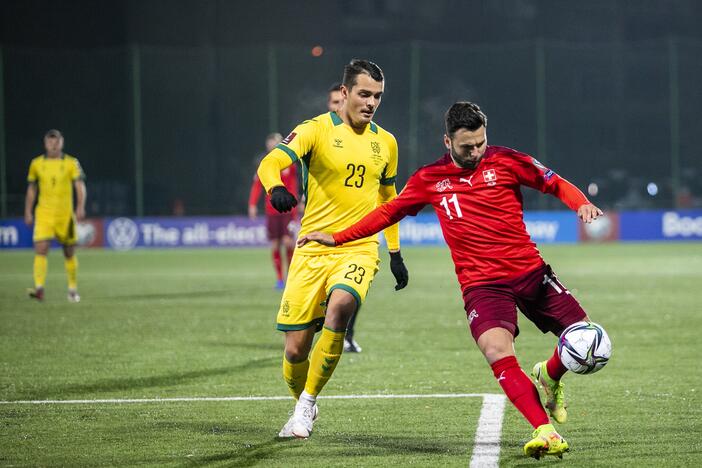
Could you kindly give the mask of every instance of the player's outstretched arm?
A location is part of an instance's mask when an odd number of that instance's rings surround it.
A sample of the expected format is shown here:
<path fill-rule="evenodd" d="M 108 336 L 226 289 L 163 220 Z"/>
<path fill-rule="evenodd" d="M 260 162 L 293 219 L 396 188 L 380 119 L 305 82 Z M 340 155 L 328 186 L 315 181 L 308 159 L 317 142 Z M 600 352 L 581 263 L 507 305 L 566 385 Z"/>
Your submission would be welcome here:
<path fill-rule="evenodd" d="M 590 223 L 594 220 L 603 215 L 603 211 L 591 203 L 588 203 L 583 205 L 578 208 L 577 213 L 578 217 L 585 223 Z"/>
<path fill-rule="evenodd" d="M 317 242 L 323 245 L 331 247 L 336 246 L 336 243 L 332 234 L 323 232 L 312 232 L 299 237 L 297 241 L 297 247 L 301 247 L 310 242 Z"/>

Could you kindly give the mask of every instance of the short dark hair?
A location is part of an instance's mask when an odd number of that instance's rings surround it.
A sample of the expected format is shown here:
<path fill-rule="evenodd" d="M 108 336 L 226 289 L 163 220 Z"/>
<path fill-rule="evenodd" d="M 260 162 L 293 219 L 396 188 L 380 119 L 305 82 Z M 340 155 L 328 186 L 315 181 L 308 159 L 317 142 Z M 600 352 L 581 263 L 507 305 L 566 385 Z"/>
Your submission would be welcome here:
<path fill-rule="evenodd" d="M 375 81 L 380 82 L 384 81 L 384 76 L 380 67 L 376 64 L 368 60 L 360 59 L 352 59 L 344 68 L 344 73 L 342 82 L 345 87 L 350 90 L 357 84 L 357 76 L 363 73 L 368 75 Z"/>
<path fill-rule="evenodd" d="M 340 82 L 336 82 L 330 86 L 328 90 L 328 93 L 334 92 L 336 91 L 340 91 L 341 89 L 342 84 Z"/>
<path fill-rule="evenodd" d="M 55 129 L 51 129 L 47 131 L 44 137 L 45 138 L 62 138 L 63 136 L 61 132 L 59 130 Z"/>
<path fill-rule="evenodd" d="M 462 101 L 453 104 L 446 112 L 445 117 L 446 133 L 450 138 L 458 130 L 462 128 L 472 131 L 478 130 L 482 126 L 487 127 L 487 118 L 478 105 L 470 102 Z"/>

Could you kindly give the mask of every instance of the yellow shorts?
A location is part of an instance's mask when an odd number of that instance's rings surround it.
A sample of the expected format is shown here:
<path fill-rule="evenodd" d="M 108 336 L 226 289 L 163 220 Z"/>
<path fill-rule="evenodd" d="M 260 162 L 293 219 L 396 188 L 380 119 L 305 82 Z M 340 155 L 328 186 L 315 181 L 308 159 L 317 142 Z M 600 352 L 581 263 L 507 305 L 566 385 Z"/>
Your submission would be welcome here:
<path fill-rule="evenodd" d="M 327 300 L 334 289 L 342 289 L 352 294 L 355 298 L 359 309 L 365 299 L 375 274 L 378 270 L 379 261 L 377 253 L 369 253 L 368 249 L 359 250 L 349 249 L 338 253 L 311 256 L 294 254 L 289 269 L 288 278 L 277 317 L 277 329 L 283 331 L 300 330 L 315 326 L 317 330 L 321 330 L 325 317 Z"/>
<path fill-rule="evenodd" d="M 56 238 L 58 242 L 64 245 L 74 245 L 77 241 L 77 236 L 76 223 L 72 213 L 56 215 L 44 212 L 36 211 L 35 218 L 33 237 L 34 242 L 49 240 Z"/>

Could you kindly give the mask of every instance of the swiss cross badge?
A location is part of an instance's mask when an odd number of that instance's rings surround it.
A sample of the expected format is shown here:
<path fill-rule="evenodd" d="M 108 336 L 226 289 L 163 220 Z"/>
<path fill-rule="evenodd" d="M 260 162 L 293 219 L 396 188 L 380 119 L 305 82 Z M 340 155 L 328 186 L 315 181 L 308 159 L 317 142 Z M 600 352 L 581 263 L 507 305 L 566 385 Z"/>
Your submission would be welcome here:
<path fill-rule="evenodd" d="M 442 192 L 448 189 L 453 189 L 452 185 L 449 179 L 447 178 L 436 183 L 436 188 L 438 192 Z"/>
<path fill-rule="evenodd" d="M 492 186 L 496 185 L 496 174 L 495 169 L 489 169 L 484 171 L 483 172 L 483 176 L 484 180 L 487 185 Z"/>

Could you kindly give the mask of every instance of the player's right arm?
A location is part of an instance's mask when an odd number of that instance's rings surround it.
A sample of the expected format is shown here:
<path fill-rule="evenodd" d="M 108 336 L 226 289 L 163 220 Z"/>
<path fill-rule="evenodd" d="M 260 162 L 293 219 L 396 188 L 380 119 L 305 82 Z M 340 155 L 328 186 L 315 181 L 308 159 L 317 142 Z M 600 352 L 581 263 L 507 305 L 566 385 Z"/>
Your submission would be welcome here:
<path fill-rule="evenodd" d="M 254 174 L 249 196 L 248 205 L 248 214 L 250 219 L 255 219 L 257 215 L 257 207 L 258 201 L 260 197 L 262 186 L 258 176 Z"/>
<path fill-rule="evenodd" d="M 402 191 L 397 197 L 373 210 L 356 223 L 337 233 L 314 232 L 301 236 L 297 242 L 298 248 L 311 241 L 315 241 L 327 246 L 337 246 L 373 235 L 384 229 L 397 223 L 407 215 L 416 215 L 429 201 L 422 184 L 421 176 L 418 171 L 410 178 Z"/>
<path fill-rule="evenodd" d="M 36 182 L 29 182 L 26 193 L 25 201 L 25 205 L 24 220 L 27 225 L 31 225 L 33 222 L 33 209 L 36 198 L 37 190 L 36 186 Z"/>
<path fill-rule="evenodd" d="M 30 165 L 27 179 L 28 185 L 26 193 L 24 218 L 26 225 L 31 225 L 33 222 L 33 210 L 36 199 L 37 191 L 38 172 L 37 169 L 36 164 L 33 160 Z"/>
<path fill-rule="evenodd" d="M 280 212 L 290 211 L 297 203 L 297 199 L 286 188 L 282 180 L 280 172 L 310 152 L 315 144 L 317 129 L 317 121 L 313 119 L 304 122 L 296 127 L 288 136 L 269 153 L 262 160 L 257 171 L 258 177 L 271 198 L 271 205 Z"/>

